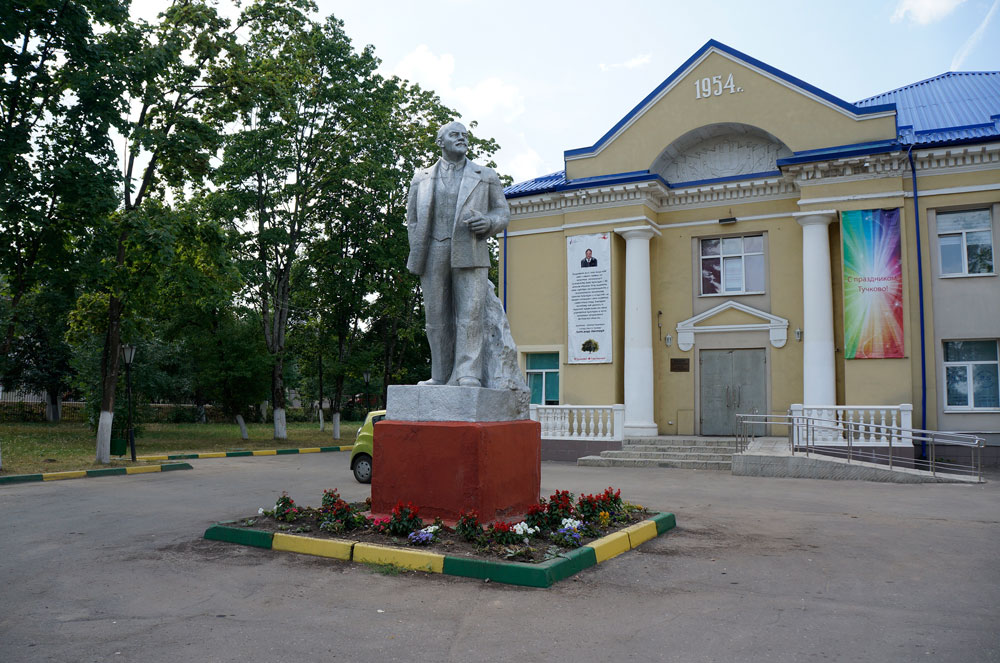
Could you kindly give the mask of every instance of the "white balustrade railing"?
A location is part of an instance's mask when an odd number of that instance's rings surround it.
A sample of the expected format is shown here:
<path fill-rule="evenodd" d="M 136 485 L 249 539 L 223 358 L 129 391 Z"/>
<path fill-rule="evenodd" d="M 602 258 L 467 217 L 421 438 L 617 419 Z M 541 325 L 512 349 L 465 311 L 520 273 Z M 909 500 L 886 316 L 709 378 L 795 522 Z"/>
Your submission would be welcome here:
<path fill-rule="evenodd" d="M 897 429 L 912 430 L 912 404 L 868 406 L 862 405 L 835 405 L 805 406 L 801 404 L 793 404 L 790 409 L 791 417 L 808 417 L 814 420 L 812 432 L 813 443 L 826 444 L 847 444 L 847 435 L 852 435 L 852 444 L 870 446 L 909 446 L 913 443 L 910 434 Z M 794 426 L 793 431 L 796 443 L 804 433 L 801 426 Z"/>
<path fill-rule="evenodd" d="M 539 405 L 531 404 L 529 417 L 541 424 L 541 438 L 546 439 L 566 439 L 620 441 L 624 439 L 624 405 Z"/>

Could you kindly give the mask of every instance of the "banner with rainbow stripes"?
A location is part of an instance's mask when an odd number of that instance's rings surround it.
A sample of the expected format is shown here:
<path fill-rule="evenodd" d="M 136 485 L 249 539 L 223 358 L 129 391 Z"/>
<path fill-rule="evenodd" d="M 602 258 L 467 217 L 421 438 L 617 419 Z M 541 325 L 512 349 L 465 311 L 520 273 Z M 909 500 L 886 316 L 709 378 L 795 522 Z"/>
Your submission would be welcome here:
<path fill-rule="evenodd" d="M 844 268 L 843 273 L 845 357 L 849 359 L 904 358 L 903 306 L 900 222 L 899 209 L 885 209 L 848 211 L 841 213 L 841 224 Z"/>

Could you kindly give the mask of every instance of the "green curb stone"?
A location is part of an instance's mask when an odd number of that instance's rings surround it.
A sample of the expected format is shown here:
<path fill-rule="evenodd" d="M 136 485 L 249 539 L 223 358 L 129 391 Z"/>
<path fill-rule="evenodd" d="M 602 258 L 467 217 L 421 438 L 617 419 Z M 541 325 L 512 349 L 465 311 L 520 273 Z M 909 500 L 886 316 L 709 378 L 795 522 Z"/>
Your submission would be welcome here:
<path fill-rule="evenodd" d="M 320 447 L 320 452 L 327 452 L 340 451 L 342 447 L 338 446 L 330 446 L 328 447 Z"/>
<path fill-rule="evenodd" d="M 215 525 L 205 530 L 204 539 L 221 541 L 267 549 L 272 549 L 273 533 L 259 530 L 229 527 L 221 525 Z"/>
<path fill-rule="evenodd" d="M 194 459 L 200 458 L 200 454 L 177 454 L 173 455 L 167 455 L 168 460 Z"/>
<path fill-rule="evenodd" d="M 188 463 L 168 463 L 160 465 L 161 472 L 177 470 L 190 470 L 194 468 Z"/>
<path fill-rule="evenodd" d="M 44 480 L 43 474 L 39 473 L 37 474 L 15 475 L 4 477 L 0 477 L 0 484 L 11 483 L 31 482 Z"/>
<path fill-rule="evenodd" d="M 676 527 L 676 523 L 675 514 L 668 512 L 661 512 L 648 519 L 652 520 L 656 523 L 657 531 L 657 535 L 661 535 L 666 532 Z"/>
<path fill-rule="evenodd" d="M 237 457 L 252 456 L 254 452 L 250 451 L 235 451 L 231 452 L 227 452 L 226 457 Z"/>
<path fill-rule="evenodd" d="M 565 561 L 561 564 L 553 566 L 552 570 L 554 575 L 553 581 L 557 582 L 571 576 L 583 570 L 596 565 L 597 563 L 595 549 L 584 546 L 574 550 L 562 553 L 558 556 Z"/>
<path fill-rule="evenodd" d="M 549 562 L 538 564 L 529 564 L 513 562 L 495 562 L 446 556 L 444 561 L 443 574 L 494 581 L 509 584 L 543 588 L 551 586 L 553 579 L 550 567 L 553 563 Z"/>
<path fill-rule="evenodd" d="M 298 454 L 300 450 L 296 448 L 294 449 L 280 449 L 276 450 L 275 455 L 279 455 Z"/>
<path fill-rule="evenodd" d="M 116 468 L 109 468 L 89 470 L 86 471 L 86 477 L 93 477 L 117 475 L 123 475 L 127 474 L 126 468 L 122 467 Z"/>

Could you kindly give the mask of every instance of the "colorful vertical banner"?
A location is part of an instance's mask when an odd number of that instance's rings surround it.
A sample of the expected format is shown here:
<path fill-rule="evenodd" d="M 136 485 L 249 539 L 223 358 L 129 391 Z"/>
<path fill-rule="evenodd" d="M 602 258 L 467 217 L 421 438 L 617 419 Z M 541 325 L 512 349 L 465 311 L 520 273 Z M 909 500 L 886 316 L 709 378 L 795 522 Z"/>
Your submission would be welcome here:
<path fill-rule="evenodd" d="M 899 208 L 841 212 L 844 268 L 843 272 L 845 357 L 849 359 L 884 358 L 900 358 L 904 356 L 901 247 Z"/>

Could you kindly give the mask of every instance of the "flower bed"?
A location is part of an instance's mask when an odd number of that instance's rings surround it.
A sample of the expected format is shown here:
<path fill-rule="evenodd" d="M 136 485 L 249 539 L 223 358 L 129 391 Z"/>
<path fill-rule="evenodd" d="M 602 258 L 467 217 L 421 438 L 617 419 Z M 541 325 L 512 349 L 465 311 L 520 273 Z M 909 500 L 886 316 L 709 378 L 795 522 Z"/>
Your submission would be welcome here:
<path fill-rule="evenodd" d="M 427 524 L 420 518 L 419 507 L 410 503 L 398 503 L 388 517 L 376 518 L 369 514 L 370 500 L 362 503 L 348 503 L 334 490 L 324 491 L 320 507 L 300 507 L 284 492 L 271 510 L 260 508 L 255 516 L 237 520 L 228 526 L 326 539 L 350 539 L 354 541 L 425 550 L 453 556 L 534 563 L 541 563 L 644 520 L 649 513 L 644 507 L 622 500 L 619 491 L 609 487 L 600 494 L 582 494 L 577 498 L 567 491 L 559 491 L 530 508 L 523 521 L 483 523 L 474 511 L 463 513 L 453 528 L 438 520 Z"/>

